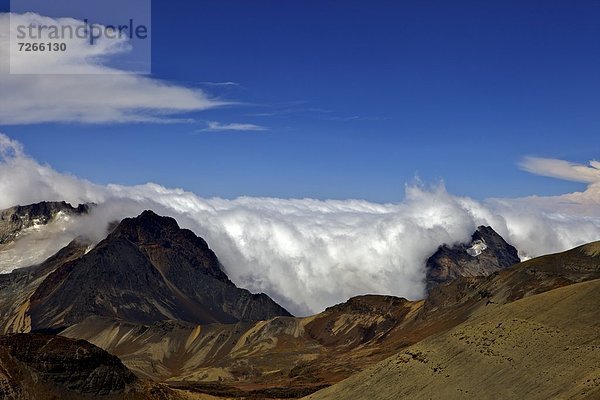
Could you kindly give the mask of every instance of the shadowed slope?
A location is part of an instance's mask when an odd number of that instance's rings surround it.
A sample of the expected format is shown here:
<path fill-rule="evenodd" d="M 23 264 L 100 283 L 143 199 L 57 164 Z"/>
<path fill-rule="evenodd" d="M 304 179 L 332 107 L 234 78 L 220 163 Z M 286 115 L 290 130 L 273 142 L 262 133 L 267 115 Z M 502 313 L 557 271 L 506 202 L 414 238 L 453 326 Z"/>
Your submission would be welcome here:
<path fill-rule="evenodd" d="M 33 334 L 14 334 L 0 337 L 0 397 L 9 400 L 62 399 L 86 399 L 95 398 L 140 400 L 144 399 L 157 400 L 175 400 L 185 398 L 166 386 L 140 380 L 122 364 L 118 358 L 83 340 L 77 340 L 56 336 Z"/>

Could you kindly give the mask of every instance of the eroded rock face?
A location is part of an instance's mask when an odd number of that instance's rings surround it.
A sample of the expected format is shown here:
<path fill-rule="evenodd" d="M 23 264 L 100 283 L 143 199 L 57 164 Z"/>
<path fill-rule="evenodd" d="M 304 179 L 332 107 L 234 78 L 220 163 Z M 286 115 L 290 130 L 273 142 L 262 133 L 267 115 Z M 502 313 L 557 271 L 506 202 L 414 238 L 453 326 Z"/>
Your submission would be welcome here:
<path fill-rule="evenodd" d="M 14 370 L 53 385 L 56 385 L 77 393 L 98 396 L 123 393 L 127 387 L 137 381 L 136 376 L 124 366 L 118 358 L 95 346 L 83 340 L 78 340 L 55 336 L 36 334 L 13 334 L 0 337 L 0 362 L 9 377 L 15 374 Z M 19 392 L 18 382 L 5 382 L 3 386 L 7 392 Z"/>
<path fill-rule="evenodd" d="M 452 246 L 444 245 L 440 246 L 434 255 L 429 258 L 426 265 L 427 270 L 426 283 L 428 292 L 434 287 L 461 277 L 487 276 L 499 270 L 507 268 L 520 262 L 517 249 L 508 243 L 490 227 L 480 226 L 473 234 L 471 243 Z"/>
<path fill-rule="evenodd" d="M 45 225 L 50 222 L 61 212 L 70 215 L 77 215 L 86 214 L 89 210 L 89 205 L 81 204 L 76 207 L 64 202 L 44 202 L 23 206 L 16 206 L 0 211 L 0 245 L 12 241 L 25 229 L 33 227 L 37 225 Z"/>

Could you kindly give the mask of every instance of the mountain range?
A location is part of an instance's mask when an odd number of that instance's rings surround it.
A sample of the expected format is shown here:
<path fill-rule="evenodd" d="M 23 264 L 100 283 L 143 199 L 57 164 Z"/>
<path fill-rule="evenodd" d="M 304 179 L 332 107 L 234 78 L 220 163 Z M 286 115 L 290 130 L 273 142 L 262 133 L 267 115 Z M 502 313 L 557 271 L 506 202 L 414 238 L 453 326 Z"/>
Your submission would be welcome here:
<path fill-rule="evenodd" d="M 479 226 L 468 243 L 441 244 L 425 265 L 427 297 L 416 302 L 392 296 L 372 295 L 358 296 L 309 317 L 294 317 L 267 296 L 236 287 L 227 277 L 226 270 L 208 244 L 189 230 L 181 229 L 175 220 L 147 211 L 134 218 L 127 218 L 110 226 L 106 238 L 96 244 L 81 236 L 43 262 L 0 276 L 0 328 L 5 335 L 0 338 L 0 392 L 7 398 L 43 398 L 46 392 L 62 398 L 83 398 L 90 393 L 101 398 L 241 398 L 296 398 L 308 395 L 316 399 L 396 398 L 397 393 L 413 398 L 485 398 L 536 398 L 564 392 L 587 398 L 600 394 L 599 357 L 600 344 L 597 285 L 600 274 L 600 243 L 594 243 L 565 252 L 520 262 L 517 251 L 490 227 Z M 28 234 L 30 228 L 43 229 L 64 213 L 74 217 L 93 212 L 93 204 L 73 207 L 65 203 L 43 203 L 0 211 L 0 245 L 9 246 Z M 570 374 L 563 374 L 560 369 L 579 357 L 588 357 Z M 79 371 L 79 351 L 91 356 Z M 46 356 L 58 366 L 48 373 Z M 544 364 L 560 355 L 563 361 Z M 534 366 L 539 373 L 526 373 Z M 478 378 L 465 371 L 478 371 Z M 569 312 L 579 316 L 572 322 Z"/>
<path fill-rule="evenodd" d="M 252 294 L 244 289 L 237 288 L 228 278 L 215 254 L 204 241 L 189 230 L 180 229 L 175 220 L 167 217 L 160 217 L 149 210 L 134 218 L 126 218 L 102 241 L 88 251 L 90 245 L 84 238 L 76 239 L 45 262 L 30 268 L 19 269 L 10 274 L 0 275 L 0 327 L 5 332 L 35 332 L 57 333 L 90 317 L 103 317 L 138 324 L 169 320 L 177 320 L 199 324 L 262 320 L 290 314 L 264 294 Z"/>

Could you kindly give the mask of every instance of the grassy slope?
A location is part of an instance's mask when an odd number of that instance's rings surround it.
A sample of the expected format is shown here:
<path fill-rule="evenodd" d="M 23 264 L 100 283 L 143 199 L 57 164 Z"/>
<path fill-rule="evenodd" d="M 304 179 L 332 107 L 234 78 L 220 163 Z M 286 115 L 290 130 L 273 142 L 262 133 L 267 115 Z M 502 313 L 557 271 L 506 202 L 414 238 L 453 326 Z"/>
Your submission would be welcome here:
<path fill-rule="evenodd" d="M 320 400 L 333 399 L 365 399 L 376 400 L 405 398 L 416 399 L 462 399 L 466 398 L 507 399 L 538 399 L 559 398 L 600 399 L 600 279 L 560 288 L 504 305 L 491 308 L 447 332 L 429 338 L 336 385 L 311 395 L 308 399 Z"/>

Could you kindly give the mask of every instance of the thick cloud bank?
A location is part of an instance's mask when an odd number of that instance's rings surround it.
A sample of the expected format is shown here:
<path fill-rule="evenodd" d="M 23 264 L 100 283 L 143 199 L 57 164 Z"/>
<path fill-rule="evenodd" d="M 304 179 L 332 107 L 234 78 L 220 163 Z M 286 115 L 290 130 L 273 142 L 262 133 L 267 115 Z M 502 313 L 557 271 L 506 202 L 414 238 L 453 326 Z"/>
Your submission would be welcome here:
<path fill-rule="evenodd" d="M 562 203 L 564 199 L 547 198 L 544 208 L 527 199 L 480 202 L 447 193 L 443 186 L 424 188 L 419 186 L 407 187 L 405 200 L 397 204 L 377 204 L 359 200 L 325 201 L 310 199 L 291 200 L 271 198 L 206 199 L 179 189 L 170 189 L 154 184 L 127 187 L 115 185 L 102 186 L 59 172 L 28 157 L 18 143 L 0 134 L 0 208 L 46 200 L 65 200 L 72 203 L 93 202 L 99 204 L 90 216 L 61 222 L 53 231 L 56 248 L 78 234 L 85 234 L 99 241 L 104 236 L 108 221 L 136 215 L 146 208 L 175 217 L 181 225 L 204 237 L 217 254 L 234 282 L 255 292 L 265 292 L 297 315 L 316 312 L 357 294 L 375 293 L 417 298 L 423 295 L 424 263 L 440 244 L 467 241 L 473 230 L 480 224 L 490 225 L 520 250 L 521 256 L 530 257 L 565 249 L 600 238 L 600 205 L 586 204 L 575 213 L 554 212 L 551 205 Z M 13 268 L 4 261 L 4 271 Z"/>

